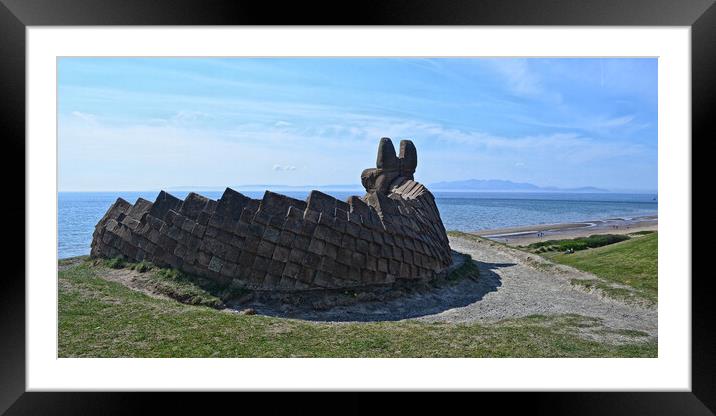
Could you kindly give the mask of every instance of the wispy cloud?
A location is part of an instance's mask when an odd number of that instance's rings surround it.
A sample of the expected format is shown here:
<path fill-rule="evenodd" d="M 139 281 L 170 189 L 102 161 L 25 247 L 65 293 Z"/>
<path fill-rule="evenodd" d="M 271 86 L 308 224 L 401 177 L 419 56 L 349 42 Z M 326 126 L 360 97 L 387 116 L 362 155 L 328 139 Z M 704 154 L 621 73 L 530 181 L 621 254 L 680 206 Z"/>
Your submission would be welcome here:
<path fill-rule="evenodd" d="M 297 169 L 295 166 L 291 165 L 274 165 L 273 168 L 274 171 L 280 171 L 278 172 L 285 171 L 289 171 L 287 172 L 294 171 Z"/>
<path fill-rule="evenodd" d="M 544 85 L 538 73 L 530 68 L 529 60 L 525 59 L 496 59 L 488 59 L 490 66 L 500 74 L 506 83 L 509 90 L 514 94 L 518 96 L 545 100 L 557 104 L 562 101 L 562 97 L 560 93 L 548 90 Z"/>
<path fill-rule="evenodd" d="M 72 116 L 76 117 L 76 118 L 88 123 L 92 123 L 93 124 L 97 122 L 97 118 L 95 115 L 78 111 L 75 111 L 71 112 Z"/>

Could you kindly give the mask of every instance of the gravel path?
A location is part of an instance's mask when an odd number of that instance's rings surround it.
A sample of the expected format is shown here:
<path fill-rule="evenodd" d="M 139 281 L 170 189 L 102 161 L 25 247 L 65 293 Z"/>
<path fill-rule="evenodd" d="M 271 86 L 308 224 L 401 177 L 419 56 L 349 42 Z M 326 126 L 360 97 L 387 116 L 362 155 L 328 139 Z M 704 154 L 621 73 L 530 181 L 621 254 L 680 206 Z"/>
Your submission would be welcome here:
<path fill-rule="evenodd" d="M 475 287 L 484 294 L 479 300 L 462 307 L 448 309 L 433 315 L 424 316 L 418 319 L 429 321 L 468 322 L 482 321 L 486 322 L 535 314 L 551 315 L 571 313 L 602 319 L 604 324 L 610 328 L 638 330 L 648 333 L 652 337 L 657 337 L 657 307 L 639 306 L 604 297 L 597 292 L 589 292 L 578 286 L 570 284 L 571 279 L 595 279 L 596 277 L 567 266 L 554 264 L 538 256 L 485 240 L 476 240 L 451 237 L 449 242 L 454 250 L 469 254 L 476 260 L 480 270 L 480 277 Z"/>

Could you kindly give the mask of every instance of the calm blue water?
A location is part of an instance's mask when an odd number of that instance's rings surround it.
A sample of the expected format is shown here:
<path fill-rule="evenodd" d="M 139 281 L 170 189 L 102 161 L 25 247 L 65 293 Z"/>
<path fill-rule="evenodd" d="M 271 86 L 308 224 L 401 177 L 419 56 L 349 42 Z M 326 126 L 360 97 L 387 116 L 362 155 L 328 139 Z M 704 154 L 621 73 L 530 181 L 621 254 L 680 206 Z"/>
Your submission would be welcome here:
<path fill-rule="evenodd" d="M 617 217 L 624 218 L 657 214 L 657 204 L 653 194 L 589 194 L 539 193 L 435 192 L 436 202 L 447 230 L 471 231 L 536 224 L 546 224 L 604 219 Z M 63 258 L 89 254 L 92 233 L 95 225 L 118 196 L 133 204 L 139 196 L 153 202 L 158 192 L 63 193 L 58 193 L 58 257 Z M 357 192 L 326 192 L 342 200 Z M 286 195 L 302 199 L 307 197 L 308 192 L 281 192 Z M 223 192 L 200 192 L 207 197 L 217 200 Z M 252 198 L 261 198 L 264 192 L 241 192 Z M 184 198 L 189 192 L 171 192 L 177 197 Z"/>

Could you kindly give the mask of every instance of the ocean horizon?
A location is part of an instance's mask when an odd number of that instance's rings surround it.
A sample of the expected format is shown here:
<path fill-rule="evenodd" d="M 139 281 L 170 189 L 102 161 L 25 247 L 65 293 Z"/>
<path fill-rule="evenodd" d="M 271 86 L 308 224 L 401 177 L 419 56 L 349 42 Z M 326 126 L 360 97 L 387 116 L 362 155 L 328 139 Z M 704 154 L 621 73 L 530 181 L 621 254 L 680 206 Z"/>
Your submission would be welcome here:
<path fill-rule="evenodd" d="M 658 202 L 655 194 L 641 193 L 612 193 L 524 192 L 438 192 L 433 192 L 445 229 L 467 232 L 532 225 L 589 221 L 616 218 L 627 219 L 658 214 Z M 89 254 L 94 227 L 111 205 L 120 197 L 133 204 L 139 197 L 153 201 L 160 191 L 120 191 L 116 192 L 58 192 L 58 258 L 65 258 Z M 363 195 L 356 192 L 324 190 L 323 192 L 342 200 L 352 195 Z M 304 200 L 309 191 L 281 191 L 285 195 Z M 201 191 L 197 193 L 212 199 L 219 199 L 223 191 Z M 246 196 L 261 199 L 264 191 L 243 191 Z M 174 196 L 183 199 L 190 191 L 170 191 Z"/>

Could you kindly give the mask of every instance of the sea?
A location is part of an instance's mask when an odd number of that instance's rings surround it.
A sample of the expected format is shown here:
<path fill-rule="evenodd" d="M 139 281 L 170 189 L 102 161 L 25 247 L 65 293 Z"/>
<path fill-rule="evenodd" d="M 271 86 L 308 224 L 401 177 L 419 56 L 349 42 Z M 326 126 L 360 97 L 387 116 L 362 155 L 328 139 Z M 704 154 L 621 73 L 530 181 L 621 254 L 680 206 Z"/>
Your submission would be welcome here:
<path fill-rule="evenodd" d="M 655 194 L 599 193 L 459 192 L 434 192 L 436 202 L 446 229 L 466 232 L 540 224 L 553 224 L 618 218 L 627 219 L 658 214 L 658 202 Z M 152 201 L 156 198 L 158 191 L 145 192 L 58 192 L 58 258 L 65 258 L 89 254 L 94 226 L 119 196 L 133 204 L 139 197 Z M 356 192 L 339 192 L 323 191 L 343 201 L 351 195 L 363 195 Z M 289 191 L 280 193 L 296 198 L 305 199 L 309 192 Z M 207 191 L 198 193 L 213 199 L 219 199 L 222 192 Z M 252 198 L 262 198 L 263 192 L 241 192 Z M 184 198 L 189 191 L 170 192 L 177 197 Z"/>

